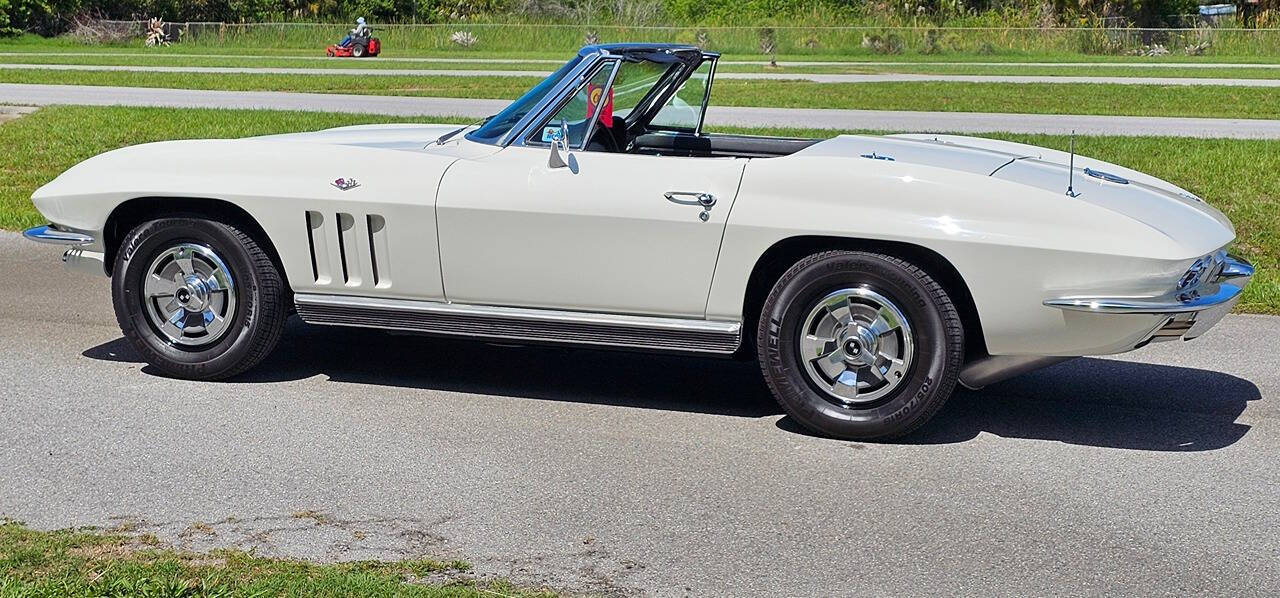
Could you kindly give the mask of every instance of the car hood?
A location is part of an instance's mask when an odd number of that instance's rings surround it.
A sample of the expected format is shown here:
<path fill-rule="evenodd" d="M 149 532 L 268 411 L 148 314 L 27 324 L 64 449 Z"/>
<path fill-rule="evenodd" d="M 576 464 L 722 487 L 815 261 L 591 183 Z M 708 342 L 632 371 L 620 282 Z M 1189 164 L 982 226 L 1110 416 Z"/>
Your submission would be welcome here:
<path fill-rule="evenodd" d="M 1222 213 L 1193 194 L 1164 180 L 1108 162 L 1037 146 L 983 138 L 947 135 L 912 134 L 881 136 L 842 136 L 816 144 L 796 154 L 852 156 L 904 165 L 915 164 L 998 178 L 1062 196 L 1062 201 L 1083 201 L 1111 210 L 1138 221 L 1173 239 L 1182 241 L 1207 236 L 1206 243 L 1224 245 L 1234 239 L 1234 227 Z M 1072 195 L 1067 194 L 1070 183 Z"/>
<path fill-rule="evenodd" d="M 432 196 L 446 169 L 459 158 L 491 154 L 498 148 L 457 138 L 436 146 L 434 142 L 440 135 L 460 128 L 456 125 L 428 125 L 404 124 L 337 128 L 309 133 L 276 135 L 235 139 L 202 139 L 153 142 L 116 149 L 92 157 L 73 166 L 32 193 L 32 203 L 53 223 L 84 231 L 100 231 L 112 206 L 138 197 L 215 198 L 243 205 L 286 205 L 284 200 L 309 201 L 357 196 L 396 197 Z M 349 196 L 335 181 L 348 178 L 357 180 L 361 191 Z"/>
<path fill-rule="evenodd" d="M 460 133 L 439 146 L 435 142 L 439 137 L 459 129 L 463 125 L 451 124 L 424 124 L 404 123 L 397 124 L 359 125 L 334 128 L 311 132 L 282 134 L 253 137 L 241 140 L 247 142 L 283 142 L 358 147 L 468 157 L 476 157 L 497 151 L 498 147 L 468 142 Z"/>

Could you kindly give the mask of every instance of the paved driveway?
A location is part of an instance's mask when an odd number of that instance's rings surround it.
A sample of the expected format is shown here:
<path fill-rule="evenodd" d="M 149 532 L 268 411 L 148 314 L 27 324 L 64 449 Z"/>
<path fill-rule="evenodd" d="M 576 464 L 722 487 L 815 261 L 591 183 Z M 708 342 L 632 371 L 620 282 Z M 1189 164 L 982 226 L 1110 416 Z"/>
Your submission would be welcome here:
<path fill-rule="evenodd" d="M 1280 318 L 1233 315 L 1200 341 L 1155 345 L 1122 359 L 1076 360 L 974 393 L 959 393 L 931 426 L 907 441 L 890 444 L 849 443 L 806 436 L 779 412 L 751 364 L 580 350 L 504 347 L 292 325 L 276 353 L 260 368 L 230 383 L 194 383 L 159 378 L 122 342 L 109 308 L 106 280 L 61 272 L 55 248 L 30 245 L 9 232 L 0 238 L 0 513 L 42 528 L 129 523 L 179 545 L 257 547 L 262 553 L 330 559 L 435 555 L 469 559 L 480 573 L 600 594 L 705 595 L 1275 595 L 1280 574 L 1280 421 Z"/>

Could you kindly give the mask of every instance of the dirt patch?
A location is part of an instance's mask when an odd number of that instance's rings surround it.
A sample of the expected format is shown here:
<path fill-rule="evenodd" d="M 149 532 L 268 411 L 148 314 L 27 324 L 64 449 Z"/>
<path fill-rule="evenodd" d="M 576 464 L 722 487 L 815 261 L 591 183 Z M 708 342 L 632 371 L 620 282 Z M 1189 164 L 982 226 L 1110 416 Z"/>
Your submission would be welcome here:
<path fill-rule="evenodd" d="M 39 107 L 23 106 L 8 106 L 0 105 L 0 124 L 16 119 L 36 111 Z"/>

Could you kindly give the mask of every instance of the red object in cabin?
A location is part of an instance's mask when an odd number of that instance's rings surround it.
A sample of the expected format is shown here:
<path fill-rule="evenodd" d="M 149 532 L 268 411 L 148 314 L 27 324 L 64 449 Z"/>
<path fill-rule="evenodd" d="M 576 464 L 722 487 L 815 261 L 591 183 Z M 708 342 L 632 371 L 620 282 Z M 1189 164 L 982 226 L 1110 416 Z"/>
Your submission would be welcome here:
<path fill-rule="evenodd" d="M 600 123 L 605 127 L 612 128 L 613 108 L 613 90 L 609 89 L 606 98 L 601 102 L 604 91 L 603 87 L 588 83 L 587 89 L 588 97 L 588 102 L 586 110 L 586 118 L 590 119 L 596 111 L 596 107 L 599 106 L 600 118 Z"/>

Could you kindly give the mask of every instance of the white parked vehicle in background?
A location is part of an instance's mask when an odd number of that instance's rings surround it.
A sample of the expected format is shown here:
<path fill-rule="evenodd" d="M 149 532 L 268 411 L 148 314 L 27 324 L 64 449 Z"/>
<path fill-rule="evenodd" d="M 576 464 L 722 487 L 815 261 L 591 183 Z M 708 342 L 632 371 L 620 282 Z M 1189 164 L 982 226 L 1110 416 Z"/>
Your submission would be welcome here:
<path fill-rule="evenodd" d="M 32 200 L 52 224 L 26 231 L 34 239 L 70 245 L 65 261 L 111 276 L 116 313 L 126 336 L 146 360 L 172 376 L 204 380 L 229 378 L 256 365 L 275 345 L 291 309 L 308 323 L 380 328 L 523 343 L 553 343 L 755 358 L 785 411 L 812 430 L 843 439 L 884 439 L 908 433 L 937 413 L 957 383 L 974 388 L 1069 357 L 1124 352 L 1157 340 L 1196 338 L 1230 310 L 1253 271 L 1249 264 L 1224 253 L 1235 232 L 1225 217 L 1198 197 L 1167 182 L 1108 163 L 1018 143 L 940 135 L 842 136 L 824 140 L 707 134 L 702 126 L 718 56 L 692 47 L 656 44 L 591 45 L 502 112 L 474 126 L 384 125 L 235 140 L 174 141 L 125 148 L 88 159 L 37 191 Z"/>

